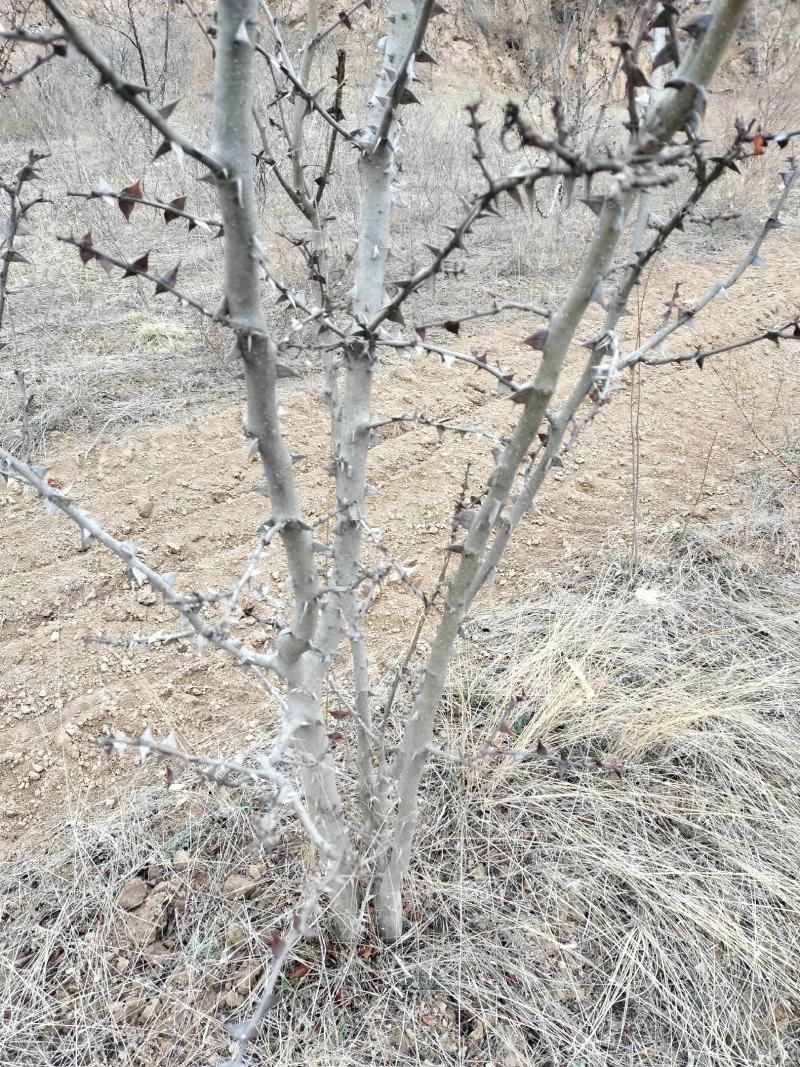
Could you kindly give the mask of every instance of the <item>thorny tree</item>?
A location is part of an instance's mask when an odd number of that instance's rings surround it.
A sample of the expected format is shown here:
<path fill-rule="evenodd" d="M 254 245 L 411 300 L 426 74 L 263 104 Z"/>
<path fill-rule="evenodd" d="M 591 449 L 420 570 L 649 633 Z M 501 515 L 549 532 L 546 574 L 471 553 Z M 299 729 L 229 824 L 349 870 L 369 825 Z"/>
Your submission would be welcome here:
<path fill-rule="evenodd" d="M 82 194 L 117 204 L 126 216 L 147 207 L 223 236 L 225 272 L 222 305 L 213 311 L 179 289 L 177 268 L 160 277 L 150 272 L 148 253 L 129 263 L 95 246 L 91 236 L 65 237 L 85 263 L 139 277 L 230 329 L 247 384 L 247 436 L 261 462 L 269 511 L 243 575 L 227 592 L 187 596 L 175 575 L 155 572 L 132 544 L 115 539 L 40 468 L 0 450 L 4 477 L 39 491 L 50 513 L 63 513 L 79 526 L 84 549 L 95 540 L 120 557 L 136 582 L 149 583 L 182 618 L 182 631 L 131 640 L 153 644 L 190 638 L 223 650 L 258 677 L 281 712 L 275 745 L 250 759 L 210 760 L 184 753 L 173 738 L 108 736 L 105 745 L 192 763 L 220 782 L 258 781 L 272 803 L 258 831 L 269 841 L 284 809 L 293 812 L 319 852 L 317 887 L 275 949 L 276 959 L 257 1014 L 236 1031 L 242 1053 L 270 1002 L 282 959 L 324 897 L 337 936 L 356 940 L 369 906 L 384 939 L 398 940 L 403 928 L 403 886 L 412 857 L 421 783 L 431 757 L 455 758 L 436 749 L 434 728 L 451 658 L 478 592 L 492 579 L 519 522 L 533 507 L 546 476 L 583 428 L 612 398 L 624 371 L 637 365 L 696 362 L 767 337 L 775 343 L 800 336 L 795 320 L 715 349 L 667 350 L 666 343 L 760 260 L 760 251 L 796 181 L 794 161 L 787 162 L 775 204 L 744 260 L 689 307 L 673 298 L 655 332 L 626 351 L 618 339 L 618 323 L 646 267 L 686 222 L 704 220 L 702 197 L 738 161 L 785 148 L 797 131 L 764 132 L 742 121 L 713 156 L 702 133 L 707 87 L 737 30 L 747 0 L 718 0 L 697 14 L 668 1 L 645 6 L 630 30 L 618 19 L 614 79 L 627 103 L 627 144 L 613 152 L 600 145 L 599 124 L 587 139 L 554 100 L 551 134 L 531 124 L 514 102 L 507 105 L 501 135 L 509 167 L 499 174 L 489 165 L 479 104 L 467 108 L 477 187 L 423 266 L 400 279 L 388 277 L 396 162 L 404 108 L 420 104 L 418 71 L 433 60 L 424 44 L 430 21 L 448 14 L 436 0 L 390 0 L 379 75 L 361 124 L 355 130 L 342 113 L 346 54 L 339 48 L 333 90 L 324 89 L 320 46 L 332 36 L 358 32 L 358 18 L 373 0 L 361 0 L 324 25 L 317 0 L 308 0 L 300 56 L 293 56 L 268 2 L 221 0 L 212 26 L 197 17 L 214 55 L 213 128 L 208 148 L 189 140 L 170 121 L 175 102 L 158 103 L 153 88 L 126 80 L 57 0 L 46 0 L 52 24 L 4 31 L 26 58 L 8 84 L 69 52 L 79 53 L 111 91 L 159 133 L 158 155 L 173 152 L 215 189 L 220 219 L 201 218 L 188 210 L 186 196 L 166 203 L 147 198 L 140 182 L 116 192 L 107 184 Z M 495 303 L 462 317 L 419 323 L 414 300 L 469 242 L 475 226 L 505 208 L 530 209 L 540 183 L 581 201 L 597 220 L 579 272 L 560 307 Z M 482 487 L 465 483 L 452 518 L 452 540 L 437 585 L 423 593 L 370 522 L 369 450 L 387 420 L 475 436 L 475 448 L 495 446 L 493 470 Z M 490 375 L 519 412 L 511 434 L 498 439 L 481 427 L 450 424 L 419 411 L 380 421 L 372 416 L 382 353 L 390 349 L 408 354 L 435 353 L 448 365 Z M 330 419 L 330 475 L 335 485 L 335 508 L 321 520 L 306 520 L 278 407 L 278 381 L 309 352 L 323 364 Z M 268 188 L 289 199 L 307 228 L 299 243 L 308 263 L 308 285 L 295 293 L 276 275 L 260 241 L 253 157 L 275 177 Z M 407 582 L 421 601 L 420 619 L 387 690 L 380 690 L 365 635 L 365 619 L 382 584 L 391 577 Z M 538 355 L 534 374 L 526 381 L 474 349 L 462 350 L 430 339 L 437 329 L 458 336 L 462 322 L 511 310 L 543 322 L 524 341 Z M 325 192 L 337 178 L 336 157 L 343 146 L 359 155 L 360 216 L 350 292 L 340 299 L 333 283 Z M 41 198 L 24 196 L 38 160 L 34 155 L 1 185 L 10 203 L 0 281 L 0 315 L 22 221 Z M 275 609 L 272 650 L 256 651 L 233 634 L 245 591 Z M 578 381 L 558 407 L 553 402 L 568 352 L 591 303 L 604 308 L 603 329 L 581 344 L 585 362 Z M 288 607 L 262 585 L 261 563 L 279 545 L 286 556 Z M 565 760 L 545 747 L 523 753 L 488 737 L 484 752 L 516 759 Z M 651 211 L 651 192 L 672 185 L 683 190 L 679 206 L 665 219 Z M 328 131 L 321 169 L 306 149 L 310 115 Z M 288 332 L 270 330 L 265 309 L 271 301 L 291 308 Z M 268 79 L 275 96 L 266 114 L 255 106 L 256 79 Z M 334 729 L 323 711 L 326 691 L 337 694 Z M 627 222 L 635 219 L 632 245 L 622 245 Z"/>

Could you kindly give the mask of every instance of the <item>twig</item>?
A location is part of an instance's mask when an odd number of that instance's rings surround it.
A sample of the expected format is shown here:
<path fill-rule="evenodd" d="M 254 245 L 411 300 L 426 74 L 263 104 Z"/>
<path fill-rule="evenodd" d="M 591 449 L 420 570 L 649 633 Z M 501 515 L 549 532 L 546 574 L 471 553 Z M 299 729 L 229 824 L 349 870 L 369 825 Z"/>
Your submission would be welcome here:
<path fill-rule="evenodd" d="M 73 504 L 66 491 L 49 484 L 45 469 L 33 467 L 23 462 L 4 449 L 0 447 L 0 474 L 13 480 L 17 479 L 33 487 L 52 509 L 60 511 L 73 521 L 84 534 L 84 548 L 94 538 L 121 559 L 134 580 L 140 583 L 145 580 L 161 595 L 166 603 L 175 608 L 201 639 L 225 651 L 240 663 L 281 674 L 280 659 L 274 652 L 266 656 L 248 648 L 240 641 L 221 632 L 203 618 L 195 603 L 175 592 L 176 575 L 159 573 L 142 560 L 134 543 L 122 542 L 115 538 L 90 514 Z"/>
<path fill-rule="evenodd" d="M 700 500 L 706 481 L 714 446 L 719 432 L 715 431 L 714 435 L 710 444 L 705 463 L 702 478 L 698 490 L 691 508 L 687 514 L 682 528 L 680 532 L 682 537 L 684 535 L 688 526 L 689 522 L 695 511 Z"/>

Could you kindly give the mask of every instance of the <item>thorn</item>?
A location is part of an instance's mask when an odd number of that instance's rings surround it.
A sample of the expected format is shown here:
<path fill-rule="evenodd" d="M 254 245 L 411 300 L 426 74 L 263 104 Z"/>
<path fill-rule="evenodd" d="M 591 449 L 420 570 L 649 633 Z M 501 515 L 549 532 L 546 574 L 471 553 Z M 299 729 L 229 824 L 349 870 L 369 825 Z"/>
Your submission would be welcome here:
<path fill-rule="evenodd" d="M 156 110 L 163 119 L 168 119 L 176 107 L 180 102 L 181 98 L 179 97 L 174 100 L 163 105 Z"/>
<path fill-rule="evenodd" d="M 538 351 L 544 351 L 547 341 L 549 333 L 549 329 L 539 329 L 524 339 L 522 343 Z"/>
<path fill-rule="evenodd" d="M 597 216 L 601 215 L 606 199 L 604 196 L 598 195 L 592 195 L 584 198 L 580 198 L 583 203 Z"/>
<path fill-rule="evenodd" d="M 697 16 L 681 27 L 682 31 L 695 40 L 701 37 L 708 29 L 713 18 L 712 13 L 705 13 Z"/>
<path fill-rule="evenodd" d="M 183 195 L 175 198 L 169 202 L 169 208 L 177 208 L 177 212 L 166 210 L 164 212 L 164 220 L 167 224 L 173 220 L 181 217 L 178 212 L 182 212 L 185 208 L 187 200 L 187 196 Z"/>
<path fill-rule="evenodd" d="M 170 292 L 175 286 L 180 266 L 180 262 L 160 278 L 156 285 L 155 296 L 165 292 Z"/>

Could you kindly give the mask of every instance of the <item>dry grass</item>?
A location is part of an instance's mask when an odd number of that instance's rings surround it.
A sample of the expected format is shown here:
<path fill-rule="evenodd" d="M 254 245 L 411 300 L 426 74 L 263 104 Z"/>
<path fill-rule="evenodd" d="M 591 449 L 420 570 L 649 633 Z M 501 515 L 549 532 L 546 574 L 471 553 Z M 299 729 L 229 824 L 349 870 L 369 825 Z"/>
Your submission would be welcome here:
<path fill-rule="evenodd" d="M 43 451 L 48 432 L 70 430 L 94 435 L 108 424 L 119 430 L 143 421 L 161 420 L 241 395 L 241 387 L 224 361 L 230 339 L 169 297 L 152 298 L 150 285 L 105 276 L 94 263 L 82 268 L 76 251 L 57 242 L 57 234 L 93 232 L 95 245 L 130 259 L 151 248 L 151 268 L 162 273 L 181 261 L 180 285 L 211 308 L 221 299 L 221 243 L 178 222 L 165 227 L 158 214 L 138 208 L 129 225 L 113 206 L 69 198 L 66 192 L 94 190 L 103 175 L 116 189 L 141 178 L 148 195 L 165 200 L 187 193 L 191 209 L 214 216 L 213 191 L 195 181 L 193 168 L 168 156 L 152 162 L 154 139 L 133 114 L 118 107 L 78 62 L 50 68 L 3 99 L 0 172 L 34 148 L 53 153 L 42 165 L 43 190 L 54 202 L 33 214 L 36 235 L 20 241 L 30 264 L 13 268 L 13 295 L 4 326 L 5 348 L 0 373 L 0 443 L 18 447 L 21 408 L 12 367 L 25 369 L 34 394 L 32 430 L 37 451 Z M 547 187 L 537 190 L 538 207 L 529 216 L 508 203 L 505 217 L 478 224 L 467 255 L 454 264 L 464 275 L 439 278 L 435 291 L 414 297 L 418 320 L 455 316 L 500 299 L 556 302 L 565 291 L 589 239 L 593 217 L 579 202 L 566 211 Z M 462 107 L 476 96 L 475 77 L 449 63 L 447 42 L 436 41 L 442 60 L 431 90 L 433 105 L 406 116 L 393 236 L 393 276 L 402 277 L 427 256 L 422 245 L 442 243 L 443 225 L 461 214 L 459 197 L 473 193 L 480 184 Z M 689 229 L 675 252 L 676 258 L 712 253 L 755 232 L 774 193 L 778 157 L 776 153 L 727 177 L 713 192 L 708 210 L 745 212 L 742 220 Z M 201 94 L 210 74 L 207 47 L 189 20 L 175 20 L 164 98 L 184 97 L 174 119 L 182 130 L 202 143 L 208 138 L 208 102 Z M 267 173 L 259 181 L 265 242 L 274 271 L 294 288 L 305 283 L 303 260 L 290 240 L 308 229 Z M 332 267 L 343 266 L 356 234 L 358 190 L 354 155 L 340 150 L 337 177 L 327 188 Z M 521 100 L 530 92 L 530 76 L 521 72 L 516 84 L 489 68 L 482 77 L 486 149 L 492 169 L 500 173 L 519 162 L 501 149 L 498 136 L 503 104 L 509 96 Z M 367 31 L 352 40 L 346 110 L 352 118 L 361 113 L 377 57 L 372 46 L 381 19 L 378 10 L 364 22 Z M 728 74 L 738 89 L 712 95 L 706 129 L 715 142 L 728 138 L 736 112 L 762 113 L 762 84 L 748 86 L 749 102 L 744 105 L 737 76 Z M 169 346 L 148 343 L 135 320 L 142 315 L 168 329 L 181 328 Z M 313 119 L 308 124 L 308 155 L 313 165 L 321 164 L 328 143 L 325 129 Z M 603 136 L 613 143 L 623 135 L 624 109 L 616 102 L 608 111 Z M 160 27 L 142 26 L 152 63 L 160 62 Z M 653 206 L 664 215 L 678 203 L 680 187 L 659 193 Z M 321 84 L 335 63 L 333 41 L 319 62 Z M 118 60 L 135 77 L 136 60 L 122 51 Z M 351 281 L 346 271 L 333 295 L 343 299 Z M 547 126 L 551 120 L 547 106 L 531 117 Z M 123 41 L 111 35 L 107 46 L 116 58 Z M 274 155 L 283 160 L 286 151 L 275 134 Z M 267 78 L 261 87 L 265 103 L 273 95 Z M 281 310 L 268 308 L 276 327 L 281 326 Z"/>
<path fill-rule="evenodd" d="M 569 757 L 562 777 L 545 762 L 484 757 L 476 768 L 439 760 L 427 780 L 417 859 L 408 891 L 408 930 L 400 945 L 381 949 L 370 936 L 356 953 L 342 953 L 313 938 L 300 948 L 260 1042 L 258 1063 L 331 1065 L 460 1063 L 586 1067 L 668 1064 L 726 1067 L 795 1063 L 800 1055 L 800 893 L 795 875 L 800 839 L 800 723 L 800 546 L 797 491 L 771 472 L 760 477 L 750 509 L 718 531 L 669 529 L 645 544 L 639 567 L 632 575 L 627 555 L 610 545 L 565 576 L 544 576 L 528 600 L 476 620 L 463 646 L 439 729 L 439 743 L 470 758 L 507 716 L 518 736 L 501 738 L 509 748 L 530 748 L 540 738 Z M 258 798 L 211 793 L 199 786 L 168 794 L 149 788 L 133 792 L 105 822 L 72 821 L 44 847 L 7 863 L 2 876 L 4 1018 L 0 1062 L 60 1067 L 118 1062 L 166 1067 L 213 1063 L 228 1050 L 222 1023 L 242 1016 L 257 988 L 270 934 L 285 922 L 303 885 L 301 857 L 290 827 L 272 856 L 254 853 L 248 818 Z M 129 943 L 117 894 L 134 875 L 149 879 L 156 944 L 138 950 Z M 222 887 L 232 873 L 255 878 L 251 896 L 231 901 Z M 579 771 L 585 755 L 625 770 Z M 525 691 L 509 717 L 509 698 Z"/>

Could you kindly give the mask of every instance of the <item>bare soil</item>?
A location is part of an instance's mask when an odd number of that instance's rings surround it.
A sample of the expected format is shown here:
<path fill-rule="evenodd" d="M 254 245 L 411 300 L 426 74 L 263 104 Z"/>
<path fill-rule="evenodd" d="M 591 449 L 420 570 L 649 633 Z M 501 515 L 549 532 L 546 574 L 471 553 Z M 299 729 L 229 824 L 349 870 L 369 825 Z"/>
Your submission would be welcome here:
<path fill-rule="evenodd" d="M 274 713 L 251 678 L 217 654 L 182 645 L 138 650 L 84 643 L 87 633 L 117 637 L 178 628 L 178 622 L 147 588 L 138 589 L 127 579 L 119 561 L 95 545 L 81 554 L 75 529 L 63 518 L 46 518 L 40 501 L 12 489 L 1 498 L 3 551 L 0 560 L 0 836 L 6 848 L 18 848 L 79 809 L 114 805 L 134 773 L 103 757 L 93 743 L 104 728 L 174 730 L 187 746 L 202 744 L 210 752 L 254 742 L 274 724 Z M 744 477 L 792 435 L 800 404 L 793 346 L 765 342 L 704 365 L 644 369 L 638 379 L 626 380 L 612 404 L 591 423 L 546 488 L 538 511 L 522 524 L 497 583 L 482 596 L 507 600 L 524 592 L 535 572 L 600 543 L 611 529 L 632 532 L 636 453 L 638 457 L 638 523 L 710 522 L 738 507 L 747 493 Z M 224 588 L 240 574 L 265 511 L 258 468 L 247 462 L 240 407 L 204 414 L 183 424 L 146 428 L 123 440 L 106 437 L 87 455 L 90 441 L 52 434 L 49 443 L 50 476 L 72 487 L 72 496 L 117 534 L 137 541 L 154 567 L 179 573 L 181 590 Z M 453 434 L 394 427 L 373 450 L 371 517 L 395 555 L 412 568 L 421 588 L 430 588 L 448 540 L 450 512 L 469 460 L 471 484 L 479 490 L 490 464 L 486 442 Z M 511 427 L 515 410 L 486 374 L 417 357 L 392 360 L 381 376 L 374 408 L 378 416 L 417 411 L 503 433 Z M 800 308 L 800 282 L 792 239 L 778 236 L 767 246 L 767 267 L 749 271 L 726 301 L 714 301 L 691 336 L 682 335 L 681 351 L 701 342 L 723 343 L 788 318 Z M 321 472 L 327 444 L 327 416 L 314 381 L 287 390 L 282 403 L 291 449 L 306 456 L 296 464 L 300 490 L 309 516 L 325 515 L 332 503 L 330 479 Z M 655 322 L 678 280 L 689 301 L 737 261 L 742 249 L 728 248 L 724 254 L 691 266 L 669 259 L 652 274 L 643 302 L 643 327 Z M 399 582 L 385 587 L 370 619 L 374 658 L 397 656 L 419 612 L 419 599 Z M 520 344 L 532 323 L 519 320 L 461 336 L 524 375 L 534 366 L 535 354 Z M 276 591 L 285 576 L 279 553 L 264 568 Z M 269 636 L 255 621 L 243 634 L 257 644 Z M 625 319 L 628 341 L 636 337 L 637 319 Z"/>

